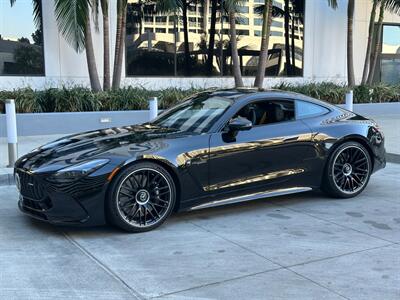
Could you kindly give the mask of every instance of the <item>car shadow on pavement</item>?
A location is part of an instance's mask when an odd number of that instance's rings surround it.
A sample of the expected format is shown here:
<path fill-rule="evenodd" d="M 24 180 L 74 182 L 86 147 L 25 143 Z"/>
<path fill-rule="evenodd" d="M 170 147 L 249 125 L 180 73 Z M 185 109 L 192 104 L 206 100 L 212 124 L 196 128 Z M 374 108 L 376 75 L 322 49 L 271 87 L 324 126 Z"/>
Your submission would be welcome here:
<path fill-rule="evenodd" d="M 218 218 L 222 216 L 228 217 L 245 213 L 256 213 L 261 209 L 265 210 L 269 207 L 272 212 L 284 207 L 278 203 L 284 201 L 286 206 L 291 203 L 311 202 L 316 201 L 318 202 L 323 201 L 338 200 L 326 197 L 323 193 L 316 191 L 304 193 L 282 196 L 254 200 L 252 201 L 229 204 L 197 210 L 187 211 L 174 213 L 163 225 L 155 230 L 167 230 L 182 223 L 190 223 L 199 219 L 205 219 L 210 220 Z M 50 224 L 34 219 L 30 219 L 32 227 L 40 231 L 53 235 L 59 235 L 59 234 L 79 236 L 81 238 L 88 237 L 97 237 L 115 235 L 125 234 L 127 233 L 111 225 L 105 225 L 89 227 L 69 226 L 63 226 Z"/>

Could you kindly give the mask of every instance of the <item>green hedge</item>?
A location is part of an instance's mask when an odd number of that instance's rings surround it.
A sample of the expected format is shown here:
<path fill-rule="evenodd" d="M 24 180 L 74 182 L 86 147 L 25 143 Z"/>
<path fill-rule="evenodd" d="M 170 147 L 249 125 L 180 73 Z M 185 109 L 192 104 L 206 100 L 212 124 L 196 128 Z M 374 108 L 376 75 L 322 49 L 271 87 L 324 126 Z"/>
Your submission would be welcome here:
<path fill-rule="evenodd" d="M 86 88 L 79 87 L 56 89 L 54 88 L 41 91 L 36 91 L 30 88 L 20 89 L 12 91 L 0 91 L 0 111 L 4 113 L 4 99 L 15 99 L 18 113 L 39 112 L 66 112 L 89 111 L 102 111 L 135 110 L 148 109 L 148 98 L 158 96 L 160 103 L 160 108 L 164 109 L 172 106 L 192 94 L 201 91 L 195 89 L 185 90 L 174 88 L 156 91 L 147 90 L 143 88 L 136 88 L 130 87 L 124 88 L 114 91 L 95 93 Z M 347 86 L 332 84 L 334 83 L 312 83 L 304 85 L 296 85 L 282 84 L 273 88 L 289 91 L 292 91 L 304 94 L 336 104 L 344 102 L 345 95 L 348 90 Z M 385 102 L 391 102 L 400 101 L 400 84 L 395 86 L 391 86 L 381 84 L 373 86 L 359 86 L 354 89 L 354 103 Z"/>

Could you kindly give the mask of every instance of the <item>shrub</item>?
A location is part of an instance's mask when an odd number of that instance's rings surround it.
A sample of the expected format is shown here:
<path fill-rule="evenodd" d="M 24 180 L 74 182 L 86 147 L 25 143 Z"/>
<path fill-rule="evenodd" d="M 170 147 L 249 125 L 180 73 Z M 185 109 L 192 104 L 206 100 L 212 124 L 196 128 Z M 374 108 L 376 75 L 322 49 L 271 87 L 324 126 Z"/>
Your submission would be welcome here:
<path fill-rule="evenodd" d="M 182 101 L 189 96 L 202 90 L 192 88 L 187 90 L 176 88 L 171 88 L 155 91 L 146 89 L 142 87 L 127 87 L 113 91 L 94 93 L 88 88 L 78 87 L 56 89 L 52 88 L 41 91 L 36 91 L 30 88 L 17 89 L 13 91 L 0 91 L 0 112 L 4 112 L 4 99 L 15 99 L 16 103 L 17 113 L 60 112 L 99 111 L 136 110 L 143 110 L 148 109 L 148 99 L 155 96 L 159 98 L 159 105 L 160 109 L 166 109 Z M 321 83 L 311 83 L 303 85 L 281 84 L 273 88 L 277 89 L 301 93 L 315 98 L 324 100 L 335 104 L 344 103 L 345 95 L 349 87 L 328 82 Z M 400 84 L 393 86 L 382 84 L 378 84 L 373 86 L 358 86 L 354 88 L 354 103 L 382 102 L 389 102 L 400 101 Z"/>
<path fill-rule="evenodd" d="M 349 89 L 343 85 L 338 85 L 333 83 L 327 82 L 321 83 L 312 83 L 304 85 L 298 85 L 282 84 L 274 88 L 282 90 L 295 92 L 310 96 L 319 99 L 327 101 L 331 103 L 336 104 L 342 103 L 346 93 Z"/>

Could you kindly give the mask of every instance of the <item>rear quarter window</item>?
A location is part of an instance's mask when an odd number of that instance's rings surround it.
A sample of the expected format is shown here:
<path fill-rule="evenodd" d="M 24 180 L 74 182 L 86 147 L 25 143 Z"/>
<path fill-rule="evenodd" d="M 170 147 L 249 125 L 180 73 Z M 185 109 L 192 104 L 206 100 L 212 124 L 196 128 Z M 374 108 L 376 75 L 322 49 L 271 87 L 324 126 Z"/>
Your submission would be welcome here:
<path fill-rule="evenodd" d="M 301 119 L 318 116 L 326 114 L 330 112 L 330 110 L 324 107 L 323 106 L 308 102 L 299 100 L 297 100 L 296 103 L 296 119 Z"/>

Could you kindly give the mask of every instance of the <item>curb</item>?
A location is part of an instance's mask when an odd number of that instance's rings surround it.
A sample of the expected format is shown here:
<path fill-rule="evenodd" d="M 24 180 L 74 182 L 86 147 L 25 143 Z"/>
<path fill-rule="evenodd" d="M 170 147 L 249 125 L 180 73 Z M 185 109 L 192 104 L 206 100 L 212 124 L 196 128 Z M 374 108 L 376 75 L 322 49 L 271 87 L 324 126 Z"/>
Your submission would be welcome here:
<path fill-rule="evenodd" d="M 387 153 L 386 155 L 386 159 L 388 163 L 391 163 L 400 164 L 400 154 Z"/>
<path fill-rule="evenodd" d="M 13 174 L 13 169 L 11 168 L 2 168 L 4 169 L 0 169 L 0 187 L 3 186 L 10 186 L 15 185 Z M 389 163 L 400 164 L 400 154 L 387 153 L 386 156 L 387 163 Z"/>
<path fill-rule="evenodd" d="M 6 186 L 15 185 L 14 179 L 13 176 L 13 169 L 9 168 L 4 168 L 6 169 L 0 169 L 0 186 Z"/>

